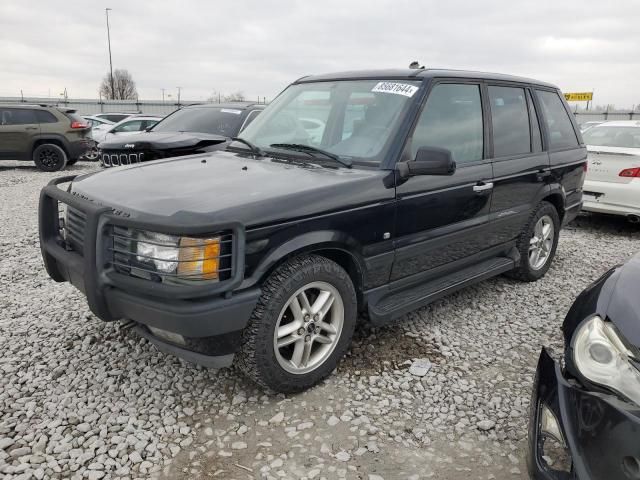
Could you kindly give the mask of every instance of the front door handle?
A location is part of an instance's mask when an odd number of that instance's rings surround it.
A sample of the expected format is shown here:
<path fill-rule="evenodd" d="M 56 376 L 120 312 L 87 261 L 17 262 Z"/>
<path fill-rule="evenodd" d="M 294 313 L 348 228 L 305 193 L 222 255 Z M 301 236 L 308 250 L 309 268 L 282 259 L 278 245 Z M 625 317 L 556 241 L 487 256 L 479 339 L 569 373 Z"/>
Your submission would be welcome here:
<path fill-rule="evenodd" d="M 38 127 L 25 127 L 26 130 L 38 130 Z"/>
<path fill-rule="evenodd" d="M 477 193 L 480 193 L 488 191 L 492 189 L 493 189 L 494 185 L 492 182 L 484 183 L 486 182 L 481 182 L 476 185 L 473 186 L 473 191 Z"/>

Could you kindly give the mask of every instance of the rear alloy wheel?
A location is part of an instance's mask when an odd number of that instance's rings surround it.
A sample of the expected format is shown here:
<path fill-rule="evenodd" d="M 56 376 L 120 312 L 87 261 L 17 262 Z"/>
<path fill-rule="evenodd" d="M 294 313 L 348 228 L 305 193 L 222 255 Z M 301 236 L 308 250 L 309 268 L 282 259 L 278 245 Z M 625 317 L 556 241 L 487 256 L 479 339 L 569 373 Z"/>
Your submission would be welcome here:
<path fill-rule="evenodd" d="M 33 161 L 40 170 L 50 172 L 58 171 L 64 169 L 67 163 L 67 156 L 64 150 L 60 146 L 53 144 L 41 144 L 34 149 L 33 156 Z"/>
<path fill-rule="evenodd" d="M 520 265 L 508 274 L 511 277 L 528 282 L 535 281 L 545 275 L 550 266 L 556 251 L 560 227 L 560 219 L 556 208 L 548 202 L 542 201 L 530 219 L 517 241 L 517 248 L 520 254 Z"/>
<path fill-rule="evenodd" d="M 529 253 L 528 257 L 530 266 L 534 270 L 539 270 L 545 266 L 550 257 L 552 248 L 554 244 L 555 232 L 555 228 L 552 220 L 549 215 L 544 215 L 535 224 L 533 237 L 530 240 Z"/>
<path fill-rule="evenodd" d="M 321 256 L 309 255 L 291 259 L 273 272 L 262 286 L 262 294 L 242 336 L 242 347 L 237 357 L 237 364 L 247 376 L 260 385 L 278 392 L 288 393 L 299 392 L 315 385 L 332 372 L 349 347 L 356 322 L 357 300 L 353 283 L 345 270 L 333 261 Z"/>

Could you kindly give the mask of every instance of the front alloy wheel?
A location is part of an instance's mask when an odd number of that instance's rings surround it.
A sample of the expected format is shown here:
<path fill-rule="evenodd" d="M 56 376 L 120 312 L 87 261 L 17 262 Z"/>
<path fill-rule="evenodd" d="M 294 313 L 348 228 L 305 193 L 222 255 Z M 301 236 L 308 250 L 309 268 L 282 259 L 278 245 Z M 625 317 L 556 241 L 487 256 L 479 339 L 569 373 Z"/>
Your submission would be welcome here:
<path fill-rule="evenodd" d="M 281 367 L 292 374 L 303 374 L 316 368 L 330 356 L 338 343 L 344 322 L 344 306 L 339 291 L 327 282 L 312 282 L 302 287 L 291 296 L 280 313 L 276 328 L 274 332 L 274 347 L 277 360 Z"/>
<path fill-rule="evenodd" d="M 529 262 L 532 269 L 539 270 L 546 264 L 551 254 L 551 251 L 554 244 L 555 234 L 555 229 L 553 221 L 549 215 L 545 215 L 539 218 L 535 225 L 533 235 L 530 241 L 529 252 Z"/>
<path fill-rule="evenodd" d="M 355 326 L 358 306 L 354 285 L 348 273 L 337 263 L 323 256 L 311 254 L 292 258 L 277 268 L 261 285 L 261 296 L 242 334 L 242 347 L 236 358 L 237 365 L 247 376 L 260 385 L 282 393 L 300 392 L 315 385 L 331 373 L 349 347 Z"/>

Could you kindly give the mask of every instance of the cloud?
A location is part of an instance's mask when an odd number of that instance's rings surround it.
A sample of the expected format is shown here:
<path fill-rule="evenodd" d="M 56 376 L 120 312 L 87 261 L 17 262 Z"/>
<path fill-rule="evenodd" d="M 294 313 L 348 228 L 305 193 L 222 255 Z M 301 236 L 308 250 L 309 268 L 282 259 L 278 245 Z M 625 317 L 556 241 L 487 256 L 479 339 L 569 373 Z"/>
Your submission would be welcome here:
<path fill-rule="evenodd" d="M 640 3 L 635 0 L 604 2 L 597 0 L 547 0 L 536 2 L 500 0 L 469 1 L 399 0 L 325 0 L 321 2 L 256 0 L 217 1 L 159 0 L 152 2 L 123 1 L 95 2 L 68 0 L 64 2 L 4 0 L 0 5 L 0 95 L 18 95 L 22 88 L 27 95 L 46 95 L 49 90 L 55 96 L 66 87 L 70 96 L 95 98 L 101 78 L 109 70 L 104 7 L 110 7 L 112 46 L 114 68 L 127 68 L 136 80 L 141 98 L 160 98 L 162 87 L 175 95 L 176 87 L 182 86 L 182 98 L 196 100 L 207 98 L 213 90 L 224 92 L 244 91 L 248 98 L 273 97 L 287 84 L 302 75 L 365 68 L 405 67 L 415 58 L 428 66 L 483 70 L 529 76 L 557 84 L 566 91 L 596 89 L 596 102 L 631 106 L 640 102 L 634 80 L 640 77 L 640 60 L 634 50 L 640 43 Z"/>

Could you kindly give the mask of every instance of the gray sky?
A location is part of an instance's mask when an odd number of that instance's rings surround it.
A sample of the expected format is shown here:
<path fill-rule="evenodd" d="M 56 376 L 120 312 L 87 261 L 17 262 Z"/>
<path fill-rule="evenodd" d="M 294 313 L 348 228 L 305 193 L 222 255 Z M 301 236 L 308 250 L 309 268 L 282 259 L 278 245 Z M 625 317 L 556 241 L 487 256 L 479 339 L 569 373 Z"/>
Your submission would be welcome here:
<path fill-rule="evenodd" d="M 22 88 L 26 95 L 58 95 L 66 86 L 70 97 L 96 98 L 100 79 L 109 71 L 104 7 L 110 7 L 112 46 L 114 68 L 127 68 L 135 79 L 141 99 L 160 99 L 162 87 L 175 96 L 177 86 L 182 86 L 182 99 L 205 100 L 213 90 L 224 92 L 243 91 L 248 98 L 272 97 L 289 83 L 302 75 L 352 69 L 404 67 L 416 59 L 428 66 L 481 70 L 529 76 L 559 85 L 565 91 L 595 91 L 595 104 L 613 103 L 620 107 L 640 104 L 640 0 L 549 0 L 529 1 L 507 0 L 399 0 L 385 1 L 367 0 L 277 1 L 263 0 L 205 1 L 152 1 L 1 0 L 0 7 L 0 95 L 18 96 Z"/>

